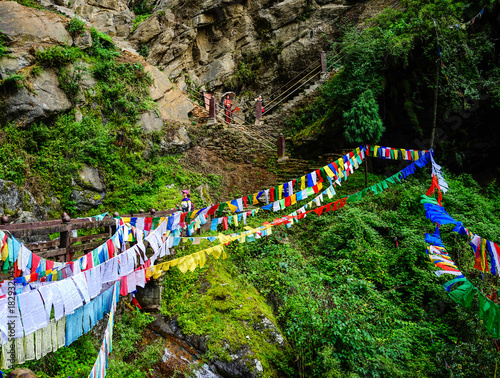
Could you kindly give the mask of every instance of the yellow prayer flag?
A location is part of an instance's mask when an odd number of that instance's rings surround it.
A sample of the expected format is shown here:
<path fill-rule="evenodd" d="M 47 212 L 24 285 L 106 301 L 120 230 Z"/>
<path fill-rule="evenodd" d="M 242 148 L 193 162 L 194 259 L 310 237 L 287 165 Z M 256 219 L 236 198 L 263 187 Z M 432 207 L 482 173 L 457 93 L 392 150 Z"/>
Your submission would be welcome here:
<path fill-rule="evenodd" d="M 406 150 L 404 149 L 399 150 L 401 151 L 402 157 L 403 160 L 407 160 L 407 157 Z"/>
<path fill-rule="evenodd" d="M 6 259 L 7 261 L 8 255 L 8 245 L 9 244 L 5 243 L 1 250 L 1 260 L 5 261 Z"/>
<path fill-rule="evenodd" d="M 337 160 L 338 164 L 338 165 L 343 172 L 344 169 L 344 162 L 343 158 L 340 158 Z"/>
<path fill-rule="evenodd" d="M 322 182 L 318 182 L 317 185 L 318 190 L 321 190 L 323 187 L 323 183 Z"/>
<path fill-rule="evenodd" d="M 394 155 L 396 161 L 398 158 L 399 151 L 396 149 L 394 149 Z"/>
<path fill-rule="evenodd" d="M 178 265 L 177 266 L 180 271 L 184 274 L 185 274 L 188 269 L 188 264 L 187 266 L 185 257 L 182 258 L 178 260 L 180 260 Z"/>
<path fill-rule="evenodd" d="M 238 225 L 238 216 L 236 215 L 233 216 L 233 221 L 235 225 L 235 227 L 238 227 L 239 223 Z"/>
<path fill-rule="evenodd" d="M 232 204 L 229 201 L 227 202 L 226 203 L 231 211 L 232 212 L 234 213 L 238 208 L 238 207 Z"/>
<path fill-rule="evenodd" d="M 179 262 L 179 259 L 175 259 L 170 261 L 170 266 L 173 267 L 177 266 Z"/>
<path fill-rule="evenodd" d="M 334 177 L 334 173 L 333 172 L 328 165 L 327 165 L 323 167 L 326 173 L 329 177 Z"/>
<path fill-rule="evenodd" d="M 291 205 L 295 205 L 297 203 L 296 194 L 293 194 L 291 197 Z"/>
<path fill-rule="evenodd" d="M 374 157 L 378 157 L 378 150 L 380 147 L 381 146 L 375 145 L 374 148 Z"/>
<path fill-rule="evenodd" d="M 161 276 L 162 272 L 161 266 L 157 265 L 158 266 L 154 266 L 153 277 L 154 279 L 158 279 Z"/>
<path fill-rule="evenodd" d="M 259 200 L 257 198 L 258 193 L 254 193 L 253 196 L 252 204 L 255 205 L 259 203 Z"/>
<path fill-rule="evenodd" d="M 278 190 L 278 199 L 281 200 L 282 198 L 283 189 L 283 185 L 279 185 Z"/>
<path fill-rule="evenodd" d="M 246 238 L 244 234 L 242 234 L 239 239 L 239 243 L 245 243 Z"/>
<path fill-rule="evenodd" d="M 414 150 L 414 159 L 416 162 L 419 158 L 419 155 L 417 150 Z"/>
<path fill-rule="evenodd" d="M 487 240 L 484 238 L 482 238 L 481 243 L 481 262 L 483 274 L 486 270 L 487 261 L 486 256 L 486 244 Z"/>
<path fill-rule="evenodd" d="M 223 249 L 221 245 L 219 245 L 214 247 L 211 249 L 212 255 L 213 253 L 214 258 L 219 259 L 220 256 Z"/>
<path fill-rule="evenodd" d="M 197 254 L 199 254 L 199 263 L 200 269 L 203 268 L 206 262 L 206 258 L 205 251 L 201 251 Z"/>
<path fill-rule="evenodd" d="M 300 180 L 301 180 L 301 190 L 304 190 L 306 187 L 305 181 L 306 177 L 304 176 L 302 176 Z"/>
<path fill-rule="evenodd" d="M 361 151 L 359 147 L 357 147 L 356 150 L 355 149 L 357 155 L 360 156 L 361 156 Z"/>
<path fill-rule="evenodd" d="M 190 254 L 192 255 L 187 255 L 185 258 L 185 264 L 188 269 L 192 272 L 196 269 L 197 265 L 193 255 L 195 254 Z"/>
<path fill-rule="evenodd" d="M 330 186 L 327 190 L 327 195 L 329 199 L 333 198 L 333 194 L 331 190 L 331 188 Z"/>
<path fill-rule="evenodd" d="M 130 223 L 131 218 L 129 217 L 122 217 L 123 222 L 126 223 Z"/>
<path fill-rule="evenodd" d="M 168 271 L 170 267 L 170 261 L 166 261 L 168 262 L 164 262 L 162 265 L 162 270 L 164 271 Z"/>

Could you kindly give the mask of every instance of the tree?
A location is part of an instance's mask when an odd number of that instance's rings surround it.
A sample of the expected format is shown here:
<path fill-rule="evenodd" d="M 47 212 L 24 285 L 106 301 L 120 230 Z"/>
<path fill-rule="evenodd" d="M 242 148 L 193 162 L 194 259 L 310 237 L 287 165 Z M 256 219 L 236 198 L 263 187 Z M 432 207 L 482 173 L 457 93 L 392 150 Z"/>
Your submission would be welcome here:
<path fill-rule="evenodd" d="M 348 111 L 344 112 L 345 128 L 345 137 L 347 141 L 351 143 L 362 144 L 368 143 L 373 144 L 379 142 L 385 129 L 385 128 L 378 112 L 379 108 L 372 91 L 369 89 L 366 89 L 353 104 L 352 108 Z M 365 186 L 367 186 L 367 160 L 365 163 Z"/>

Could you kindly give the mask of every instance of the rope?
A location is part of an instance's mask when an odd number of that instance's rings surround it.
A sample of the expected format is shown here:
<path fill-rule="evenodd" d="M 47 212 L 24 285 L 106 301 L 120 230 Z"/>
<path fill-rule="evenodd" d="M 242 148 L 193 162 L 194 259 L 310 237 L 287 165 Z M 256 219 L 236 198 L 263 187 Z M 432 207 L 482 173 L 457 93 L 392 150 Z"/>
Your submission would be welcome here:
<path fill-rule="evenodd" d="M 274 141 L 274 137 L 266 133 L 259 128 L 255 125 L 252 125 L 243 120 L 243 123 L 250 126 L 265 135 L 260 137 L 267 143 L 271 143 L 271 145 Z M 217 115 L 219 115 L 222 111 L 223 115 L 223 116 L 220 117 L 224 119 L 224 122 L 229 124 L 236 125 L 242 125 L 238 123 L 229 123 L 225 121 L 225 108 L 224 108 L 218 104 L 217 103 L 218 109 Z M 233 114 L 231 114 L 231 118 L 237 118 L 241 120 L 242 120 L 242 119 L 238 117 Z"/>
<path fill-rule="evenodd" d="M 283 88 L 289 84 L 296 79 L 313 65 L 319 61 L 313 61 L 313 63 L 312 63 L 301 72 L 288 82 L 287 83 L 283 85 L 273 93 L 269 96 L 271 97 L 273 94 L 278 92 Z M 271 102 L 275 100 L 271 100 Z M 278 95 L 277 97 L 279 97 Z"/>
<path fill-rule="evenodd" d="M 265 114 L 269 113 L 269 112 L 284 101 L 291 95 L 297 91 L 299 89 L 309 82 L 317 75 L 321 73 L 322 72 L 318 72 L 311 76 L 308 80 L 303 83 L 293 91 L 289 93 L 284 97 L 277 103 L 272 107 L 267 109 L 264 113 Z M 318 66 L 317 68 L 319 68 Z"/>
<path fill-rule="evenodd" d="M 313 72 L 317 69 L 321 67 L 321 62 L 320 64 L 316 66 L 304 76 L 288 89 L 281 93 L 272 100 L 267 103 L 265 107 L 269 107 L 269 105 L 276 101 L 280 98 L 300 82 L 300 80 L 302 80 L 307 77 Z M 317 62 L 317 61 L 313 63 L 314 64 L 318 63 Z M 309 68 L 312 66 L 310 65 L 308 68 Z"/>

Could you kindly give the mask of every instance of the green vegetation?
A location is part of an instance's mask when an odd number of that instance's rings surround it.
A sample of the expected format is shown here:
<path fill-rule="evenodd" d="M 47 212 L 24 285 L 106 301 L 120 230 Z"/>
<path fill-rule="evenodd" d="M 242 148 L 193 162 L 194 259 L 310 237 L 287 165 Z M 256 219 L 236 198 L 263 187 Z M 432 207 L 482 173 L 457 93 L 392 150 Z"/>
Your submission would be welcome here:
<path fill-rule="evenodd" d="M 254 285 L 272 304 L 283 333 L 293 348 L 292 376 L 325 377 L 356 377 L 360 376 L 421 377 L 447 376 L 443 361 L 447 361 L 456 377 L 472 377 L 491 376 L 495 368 L 496 351 L 493 338 L 488 336 L 477 315 L 477 303 L 467 312 L 454 304 L 440 284 L 445 282 L 434 275 L 425 253 L 424 232 L 433 232 L 433 225 L 424 218 L 420 197 L 426 190 L 430 182 L 427 174 L 420 174 L 404 183 L 328 215 L 318 217 L 311 215 L 288 230 L 275 231 L 273 237 L 251 243 L 231 246 L 228 254 L 239 268 L 244 278 Z M 445 206 L 450 213 L 480 235 L 495 240 L 500 239 L 500 223 L 493 213 L 500 205 L 498 197 L 488 198 L 468 175 L 449 180 L 451 190 L 445 197 Z M 473 255 L 466 239 L 450 232 L 451 227 L 442 227 L 442 237 L 452 257 L 464 274 L 478 287 L 490 294 L 499 288 L 497 278 L 488 277 L 482 282 L 478 272 L 473 269 Z M 362 176 L 358 175 L 341 188 L 342 194 L 362 187 Z M 371 176 L 373 182 L 382 178 Z M 395 245 L 395 235 L 400 245 Z"/>
<path fill-rule="evenodd" d="M 351 143 L 354 144 L 378 143 L 381 138 L 384 131 L 385 130 L 381 119 L 378 112 L 378 106 L 374 98 L 371 90 L 368 89 L 360 95 L 357 101 L 353 102 L 353 106 L 349 111 L 344 113 L 344 117 L 346 125 L 345 136 L 346 140 Z"/>
<path fill-rule="evenodd" d="M 126 212 L 152 208 L 165 209 L 175 207 L 180 199 L 178 187 L 194 187 L 207 182 L 214 190 L 220 185 L 221 177 L 192 174 L 181 165 L 180 157 L 168 155 L 161 150 L 160 141 L 167 137 L 167 130 L 147 135 L 137 124 L 140 114 L 155 109 L 156 105 L 149 96 L 149 85 L 153 82 L 141 64 L 120 60 L 119 53 L 108 35 L 92 29 L 93 46 L 83 52 L 78 47 L 58 46 L 38 51 L 36 55 L 37 63 L 31 71 L 32 75 L 38 74 L 43 69 L 56 69 L 61 87 L 83 115 L 81 120 L 77 121 L 73 111 L 22 129 L 12 124 L 5 125 L 0 131 L 0 137 L 2 141 L 0 162 L 5 165 L 0 177 L 31 189 L 37 197 L 50 201 L 47 193 L 52 193 L 60 199 L 62 208 L 72 215 L 76 214 L 70 186 L 76 171 L 84 164 L 99 168 L 106 185 L 108 193 L 100 210 L 107 211 L 111 209 Z M 3 80 L 0 87 L 4 94 L 26 84 L 24 75 L 14 74 Z M 86 91 L 81 85 L 90 78 L 96 82 Z M 204 204 L 197 194 L 193 192 L 193 199 L 197 205 Z M 167 188 L 173 182 L 175 186 Z"/>
<path fill-rule="evenodd" d="M 474 24 L 466 28 L 452 26 L 470 20 L 487 4 L 485 14 L 494 10 L 493 2 L 465 1 L 423 1 L 407 0 L 402 2 L 402 9 L 389 9 L 366 24 L 366 28 L 351 27 L 344 30 L 341 42 L 332 44 L 332 49 L 341 55 L 341 62 L 337 64 L 338 73 L 323 86 L 315 100 L 304 108 L 297 110 L 287 121 L 288 135 L 295 136 L 296 141 L 317 134 L 337 135 L 345 131 L 346 123 L 342 115 L 350 110 L 361 94 L 369 88 L 379 104 L 387 130 L 399 130 L 401 124 L 408 123 L 413 126 L 397 137 L 404 139 L 430 137 L 433 120 L 434 92 L 438 86 L 437 123 L 442 128 L 446 127 L 445 119 L 453 108 L 462 113 L 477 105 L 477 101 L 485 91 L 495 92 L 500 73 L 492 62 L 496 59 L 494 27 L 484 18 L 478 18 Z M 497 97 L 492 97 L 484 107 L 498 106 Z"/>
<path fill-rule="evenodd" d="M 9 55 L 10 50 L 9 50 L 7 46 L 5 46 L 5 39 L 4 35 L 0 32 L 0 58 L 2 58 Z"/>
<path fill-rule="evenodd" d="M 144 14 L 136 15 L 136 16 L 133 22 L 133 27 L 131 32 L 133 33 L 136 29 L 140 23 L 141 23 L 147 19 L 151 16 L 151 13 L 148 13 Z"/>
<path fill-rule="evenodd" d="M 37 9 L 41 9 L 41 10 L 45 9 L 38 0 L 15 0 L 15 1 L 24 6 Z"/>
<path fill-rule="evenodd" d="M 84 32 L 85 28 L 85 22 L 76 17 L 72 19 L 71 19 L 66 26 L 67 31 L 68 31 L 73 38 L 74 38 L 80 35 Z"/>
<path fill-rule="evenodd" d="M 235 354 L 241 347 L 243 341 L 250 346 L 252 352 L 262 363 L 267 376 L 271 376 L 271 372 L 275 369 L 274 361 L 286 361 L 286 349 L 279 346 L 275 341 L 271 343 L 265 340 L 273 339 L 269 329 L 262 332 L 257 329 L 258 324 L 263 322 L 265 318 L 275 322 L 272 310 L 257 290 L 240 277 L 238 271 L 231 261 L 215 260 L 208 256 L 207 262 L 209 267 L 190 273 L 183 274 L 177 269 L 172 269 L 165 274 L 162 313 L 171 317 L 175 316 L 184 333 L 206 337 L 208 350 L 204 357 L 209 360 L 214 359 L 229 361 L 231 354 Z M 195 246 L 190 253 L 200 249 Z"/>
<path fill-rule="evenodd" d="M 24 84 L 25 78 L 23 75 L 19 74 L 11 74 L 4 79 L 0 81 L 0 89 L 5 92 L 9 92 L 15 89 L 18 89 L 24 87 Z"/>

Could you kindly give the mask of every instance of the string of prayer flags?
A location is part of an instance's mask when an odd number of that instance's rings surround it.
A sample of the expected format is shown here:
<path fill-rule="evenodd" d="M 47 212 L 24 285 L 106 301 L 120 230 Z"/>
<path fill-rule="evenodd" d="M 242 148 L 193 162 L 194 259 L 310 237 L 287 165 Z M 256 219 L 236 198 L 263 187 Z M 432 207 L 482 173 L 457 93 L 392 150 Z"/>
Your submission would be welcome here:
<path fill-rule="evenodd" d="M 470 239 L 470 244 L 473 250 L 475 261 L 474 267 L 484 273 L 490 269 L 492 275 L 498 275 L 500 272 L 500 248 L 497 243 L 488 240 L 470 231 L 463 226 L 462 222 L 457 221 L 447 213 L 443 206 L 438 205 L 435 199 L 431 198 L 424 194 L 420 202 L 424 204 L 426 218 L 439 225 L 452 224 L 456 226 L 452 230 L 462 235 L 467 235 Z M 487 260 L 489 256 L 490 261 Z"/>
<path fill-rule="evenodd" d="M 436 267 L 442 269 L 434 272 L 438 277 L 444 274 L 455 276 L 443 285 L 449 296 L 458 304 L 465 308 L 470 308 L 477 293 L 479 304 L 479 316 L 490 335 L 496 338 L 500 338 L 500 307 L 477 289 L 471 282 L 466 279 L 452 260 L 442 242 L 439 232 L 439 226 L 433 234 L 426 234 L 425 238 L 426 242 L 430 244 L 427 248 L 427 252 L 429 257 Z"/>
<path fill-rule="evenodd" d="M 113 285 L 112 290 L 112 295 L 109 312 L 109 316 L 107 326 L 105 330 L 104 335 L 103 341 L 100 348 L 98 356 L 90 373 L 88 378 L 104 378 L 106 375 L 106 370 L 108 363 L 108 357 L 112 350 L 113 327 L 114 323 L 114 317 L 116 310 L 116 304 L 118 300 L 119 296 L 119 281 Z"/>

